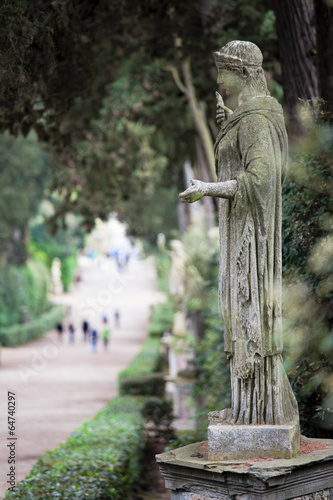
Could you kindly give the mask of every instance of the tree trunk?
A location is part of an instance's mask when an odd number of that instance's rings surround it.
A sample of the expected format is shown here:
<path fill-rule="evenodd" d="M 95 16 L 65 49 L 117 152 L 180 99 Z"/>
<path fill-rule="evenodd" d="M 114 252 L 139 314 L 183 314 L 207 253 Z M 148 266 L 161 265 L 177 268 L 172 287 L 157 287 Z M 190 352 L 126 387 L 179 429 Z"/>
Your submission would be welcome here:
<path fill-rule="evenodd" d="M 319 96 L 325 101 L 324 108 L 327 111 L 331 114 L 331 119 L 333 116 L 333 2 L 328 3 L 324 0 L 314 0 L 316 28 L 317 32 L 317 65 L 319 89 Z"/>
<path fill-rule="evenodd" d="M 288 130 L 291 135 L 300 135 L 301 128 L 298 116 L 299 100 L 311 100 L 313 104 L 317 96 L 318 98 L 318 86 L 316 66 L 315 62 L 316 44 L 316 35 L 314 23 L 314 11 L 313 0 L 290 0 L 286 1 L 274 0 L 274 7 L 276 18 L 276 27 L 279 43 L 285 104 L 287 113 L 287 124 Z"/>
<path fill-rule="evenodd" d="M 202 104 L 197 100 L 192 78 L 190 63 L 189 59 L 187 59 L 183 62 L 182 67 L 187 96 L 192 117 L 197 131 L 201 140 L 205 157 L 210 175 L 210 181 L 216 181 L 216 176 L 215 167 L 214 148 L 212 138 L 207 123 L 203 109 Z"/>

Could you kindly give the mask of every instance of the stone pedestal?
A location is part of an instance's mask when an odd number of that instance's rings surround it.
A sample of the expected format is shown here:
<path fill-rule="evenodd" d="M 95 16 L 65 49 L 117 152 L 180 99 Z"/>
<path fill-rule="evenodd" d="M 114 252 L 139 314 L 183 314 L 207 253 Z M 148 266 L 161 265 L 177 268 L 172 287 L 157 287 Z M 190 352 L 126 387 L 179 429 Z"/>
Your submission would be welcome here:
<path fill-rule="evenodd" d="M 204 442 L 192 444 L 157 456 L 157 461 L 165 480 L 165 487 L 172 490 L 172 500 L 257 500 L 261 499 L 272 500 L 302 499 L 307 500 L 333 500 L 333 440 L 323 440 L 302 438 L 300 451 L 296 457 L 289 459 L 273 459 L 265 457 L 214 461 L 208 459 L 208 443 Z"/>
<path fill-rule="evenodd" d="M 300 445 L 300 432 L 298 420 L 293 423 L 282 425 L 227 425 L 220 423 L 210 423 L 208 430 L 208 456 L 209 460 L 225 460 L 244 459 L 261 456 L 272 458 L 284 458 L 288 459 L 297 455 Z"/>

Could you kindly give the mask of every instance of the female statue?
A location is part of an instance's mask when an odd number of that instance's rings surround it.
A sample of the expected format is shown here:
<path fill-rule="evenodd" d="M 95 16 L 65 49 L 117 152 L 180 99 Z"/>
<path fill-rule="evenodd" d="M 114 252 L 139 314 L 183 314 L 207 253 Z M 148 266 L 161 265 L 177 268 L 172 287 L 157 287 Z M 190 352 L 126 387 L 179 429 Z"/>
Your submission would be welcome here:
<path fill-rule="evenodd" d="M 269 95 L 262 67 L 262 53 L 256 45 L 250 42 L 231 41 L 214 55 L 218 73 L 218 83 L 222 84 L 226 92 L 237 103 L 234 112 L 225 107 L 219 95 L 217 107 L 217 120 L 221 127 L 215 143 L 217 183 L 209 183 L 193 180 L 190 187 L 179 195 L 183 201 L 191 203 L 205 196 L 218 197 L 219 212 L 220 246 L 219 296 L 224 325 L 224 347 L 230 362 L 232 393 L 232 409 L 219 412 L 220 421 L 237 424 L 283 424 L 295 419 L 298 414 L 297 404 L 282 364 L 281 295 L 282 260 L 281 249 L 281 188 L 285 175 L 287 159 L 287 138 L 282 109 L 276 100 Z"/>

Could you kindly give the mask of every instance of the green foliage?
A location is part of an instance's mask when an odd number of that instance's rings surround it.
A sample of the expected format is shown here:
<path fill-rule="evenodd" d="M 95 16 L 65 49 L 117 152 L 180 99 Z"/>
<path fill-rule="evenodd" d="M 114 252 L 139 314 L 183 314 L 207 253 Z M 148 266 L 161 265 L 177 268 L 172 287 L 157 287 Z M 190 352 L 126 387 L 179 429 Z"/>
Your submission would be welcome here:
<path fill-rule="evenodd" d="M 153 306 L 151 315 L 150 320 L 148 332 L 150 336 L 162 337 L 163 333 L 171 330 L 173 323 L 173 317 L 174 311 L 170 300 L 166 303 L 160 303 Z"/>
<path fill-rule="evenodd" d="M 157 275 L 157 279 L 160 290 L 168 294 L 169 292 L 169 277 L 171 266 L 171 260 L 169 256 L 165 253 L 161 252 L 157 252 L 155 255 L 155 264 Z"/>
<path fill-rule="evenodd" d="M 97 117 L 89 122 L 89 127 L 82 119 L 80 106 L 73 110 L 73 116 L 68 121 L 67 125 L 70 129 L 76 123 L 72 135 L 73 141 L 60 151 L 54 159 L 53 168 L 53 187 L 59 192 L 63 203 L 58 207 L 53 219 L 61 217 L 68 211 L 83 214 L 85 227 L 92 229 L 96 217 L 106 219 L 111 211 L 118 211 L 120 219 L 129 223 L 129 232 L 136 236 L 149 238 L 153 243 L 161 227 L 165 227 L 166 232 L 170 232 L 177 225 L 176 206 L 177 194 L 171 178 L 167 173 L 166 144 L 171 140 L 166 136 L 161 139 L 159 130 L 161 118 L 156 119 L 155 112 L 163 116 L 166 106 L 156 82 L 164 72 L 161 63 L 152 70 L 151 65 L 138 69 L 138 61 L 126 61 L 121 66 L 118 77 L 108 88 L 108 93 L 101 106 Z M 63 165 L 71 165 L 75 157 L 75 177 L 70 168 L 63 170 Z"/>
<path fill-rule="evenodd" d="M 49 276 L 45 267 L 41 262 L 30 261 L 23 267 L 18 267 L 12 266 L 0 267 L 0 328 L 23 322 L 36 317 L 44 312 L 48 306 L 48 301 L 47 296 Z"/>
<path fill-rule="evenodd" d="M 55 234 L 51 235 L 47 230 L 47 226 L 45 222 L 41 222 L 40 217 L 31 223 L 31 237 L 29 245 L 29 250 L 33 257 L 45 263 L 50 270 L 55 257 L 59 259 L 61 263 L 61 278 L 65 291 L 69 291 L 69 287 L 73 280 L 74 274 L 77 267 L 77 249 L 84 247 L 84 234 L 83 230 L 79 225 L 79 221 L 77 217 L 68 215 L 65 219 L 66 227 L 58 227 Z"/>
<path fill-rule="evenodd" d="M 156 425 L 170 425 L 173 419 L 173 411 L 172 404 L 163 398 L 154 396 L 145 399 L 144 404 L 142 410 L 142 414 L 144 418 L 148 421 L 152 421 Z"/>
<path fill-rule="evenodd" d="M 202 209 L 199 214 L 196 214 L 195 220 L 187 229 L 182 240 L 186 253 L 189 255 L 194 266 L 202 278 L 210 280 L 212 278 L 211 274 L 212 262 L 214 262 L 216 257 L 216 253 L 219 247 L 218 231 L 218 227 L 209 239 L 206 233 L 206 226 L 204 213 Z"/>
<path fill-rule="evenodd" d="M 204 338 L 198 341 L 196 347 L 196 362 L 198 370 L 195 385 L 195 394 L 204 400 L 205 410 L 210 411 L 220 408 L 226 408 L 230 407 L 230 395 L 231 393 L 229 363 L 224 350 L 224 332 L 220 312 L 218 308 L 218 264 L 215 259 L 212 263 L 213 280 L 207 282 L 205 293 L 207 296 L 203 318 L 205 333 Z"/>
<path fill-rule="evenodd" d="M 0 336 L 0 343 L 4 346 L 14 346 L 23 344 L 33 339 L 35 339 L 41 336 L 46 332 L 54 328 L 56 324 L 64 315 L 65 311 L 63 305 L 55 305 L 48 311 L 36 318 L 26 323 L 10 326 L 6 328 L 1 327 Z"/>
<path fill-rule="evenodd" d="M 333 301 L 332 231 L 333 209 L 332 197 L 333 175 L 333 153 L 332 130 L 323 123 L 312 126 L 307 135 L 307 141 L 294 160 L 289 177 L 284 188 L 284 210 L 283 225 L 284 241 L 283 245 L 284 275 L 286 283 L 285 298 L 285 341 L 287 357 L 286 362 L 299 405 L 302 430 L 307 436 L 320 437 L 333 437 L 333 361 L 332 307 Z"/>
<path fill-rule="evenodd" d="M 74 3 L 70 2 L 54 2 L 48 3 L 43 0 L 31 2 L 23 0 L 5 1 L 1 3 L 0 14 L 3 21 L 0 30 L 0 40 L 3 53 L 0 66 L 3 77 L 0 92 L 1 109 L 0 122 L 1 130 L 8 129 L 16 135 L 20 130 L 25 136 L 33 126 L 42 140 L 52 139 L 59 144 L 62 138 L 59 128 L 62 121 L 76 98 L 88 95 L 93 85 L 100 91 L 100 97 L 94 96 L 99 102 L 103 94 L 103 86 L 110 78 L 118 51 L 117 44 L 112 45 L 120 35 L 117 22 L 123 8 L 112 2 L 103 1 L 91 2 L 80 0 Z M 112 60 L 114 64 L 105 71 L 106 67 Z M 104 64 L 104 76 L 101 70 Z"/>
<path fill-rule="evenodd" d="M 41 150 L 33 133 L 26 139 L 20 136 L 15 138 L 6 134 L 0 136 L 0 211 L 1 215 L 0 222 L 0 261 L 16 264 L 23 264 L 27 257 L 28 223 L 30 218 L 36 214 L 48 178 L 48 155 Z"/>
<path fill-rule="evenodd" d="M 48 141 L 53 147 L 52 175 L 53 179 L 52 189 L 56 189 L 61 200 L 53 219 L 63 219 L 66 212 L 81 213 L 86 228 L 91 229 L 97 216 L 105 220 L 111 211 L 118 211 L 121 218 L 127 221 L 131 234 L 147 237 L 152 243 L 160 230 L 171 236 L 176 229 L 176 183 L 182 188 L 181 167 L 186 159 L 197 160 L 196 136 L 187 98 L 173 80 L 171 68 L 182 78 L 182 64 L 186 58 L 191 58 L 194 87 L 203 112 L 213 117 L 215 108 L 214 92 L 215 76 L 213 57 L 206 57 L 231 39 L 245 39 L 259 43 L 264 52 L 265 66 L 274 76 L 275 87 L 279 72 L 278 53 L 273 13 L 268 0 L 245 0 L 241 2 L 213 0 L 203 8 L 194 6 L 191 0 L 168 0 L 158 5 L 145 0 L 116 2 L 79 0 L 75 3 L 12 0 L 4 2 L 0 9 L 1 19 L 0 40 L 4 53 L 0 63 L 2 73 L 0 129 L 26 133 L 33 127 L 42 141 Z"/>
<path fill-rule="evenodd" d="M 66 293 L 69 289 L 70 284 L 73 282 L 74 274 L 77 267 L 77 254 L 72 254 L 61 259 L 61 278 L 64 288 L 64 290 Z"/>
<path fill-rule="evenodd" d="M 48 300 L 48 288 L 49 276 L 47 270 L 42 262 L 34 261 L 29 261 L 23 270 L 25 281 L 25 285 L 27 300 L 26 306 L 28 310 L 30 318 L 35 318 L 44 312 L 47 308 L 49 303 Z"/>
<path fill-rule="evenodd" d="M 127 376 L 120 379 L 119 386 L 119 392 L 121 395 L 142 396 L 154 396 L 163 397 L 164 393 L 165 382 L 163 373 L 143 373 L 139 372 L 134 376 Z"/>
<path fill-rule="evenodd" d="M 152 337 L 147 339 L 144 343 L 140 352 L 125 369 L 121 371 L 118 377 L 119 393 L 121 395 L 129 394 L 134 395 L 153 395 L 162 396 L 164 392 L 164 377 L 162 373 L 157 373 L 161 368 L 162 364 L 162 360 L 160 352 L 160 339 Z"/>
<path fill-rule="evenodd" d="M 128 234 L 145 239 L 152 246 L 156 245 L 157 236 L 162 230 L 168 240 L 177 237 L 178 232 L 177 205 L 178 191 L 176 186 L 172 185 L 167 187 L 157 184 L 154 189 L 154 192 L 150 195 L 145 197 L 138 191 L 134 192 L 128 199 L 118 204 L 117 209 L 119 219 L 127 223 L 127 230 Z"/>
<path fill-rule="evenodd" d="M 302 274 L 310 280 L 313 275 L 305 266 L 316 241 L 328 234 L 332 212 L 332 185 L 333 181 L 332 158 L 332 150 L 330 145 L 324 143 L 319 151 L 310 151 L 298 156 L 294 162 L 283 192 L 284 197 L 283 214 L 283 255 L 285 265 L 284 269 L 289 271 L 292 266 L 300 268 Z"/>
<path fill-rule="evenodd" d="M 24 275 L 20 269 L 13 266 L 8 266 L 5 268 L 1 266 L 0 271 L 0 326 L 5 327 L 12 324 L 19 323 L 22 319 L 23 310 L 22 309 L 26 304 Z"/>
<path fill-rule="evenodd" d="M 60 498 L 64 500 L 81 499 L 94 500 L 113 500 L 130 499 L 134 487 L 140 479 L 142 450 L 144 445 L 143 424 L 144 422 L 140 412 L 142 404 L 141 399 L 126 397 L 118 397 L 109 402 L 104 409 L 91 419 L 85 422 L 75 431 L 71 435 L 66 442 L 37 461 L 33 468 L 24 481 L 18 484 L 15 493 L 7 493 L 5 499 L 36 500 L 43 500 L 47 498 Z"/>

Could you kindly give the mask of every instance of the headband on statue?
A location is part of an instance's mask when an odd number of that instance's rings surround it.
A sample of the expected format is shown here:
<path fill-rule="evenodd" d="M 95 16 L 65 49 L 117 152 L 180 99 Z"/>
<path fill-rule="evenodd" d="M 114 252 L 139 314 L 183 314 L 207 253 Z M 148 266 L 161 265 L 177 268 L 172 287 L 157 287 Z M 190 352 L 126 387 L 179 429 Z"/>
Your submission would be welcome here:
<path fill-rule="evenodd" d="M 256 63 L 245 60 L 235 56 L 224 54 L 220 52 L 214 52 L 214 57 L 216 66 L 219 67 L 223 67 L 224 65 L 245 66 L 260 67 L 261 65 L 260 63 Z"/>

